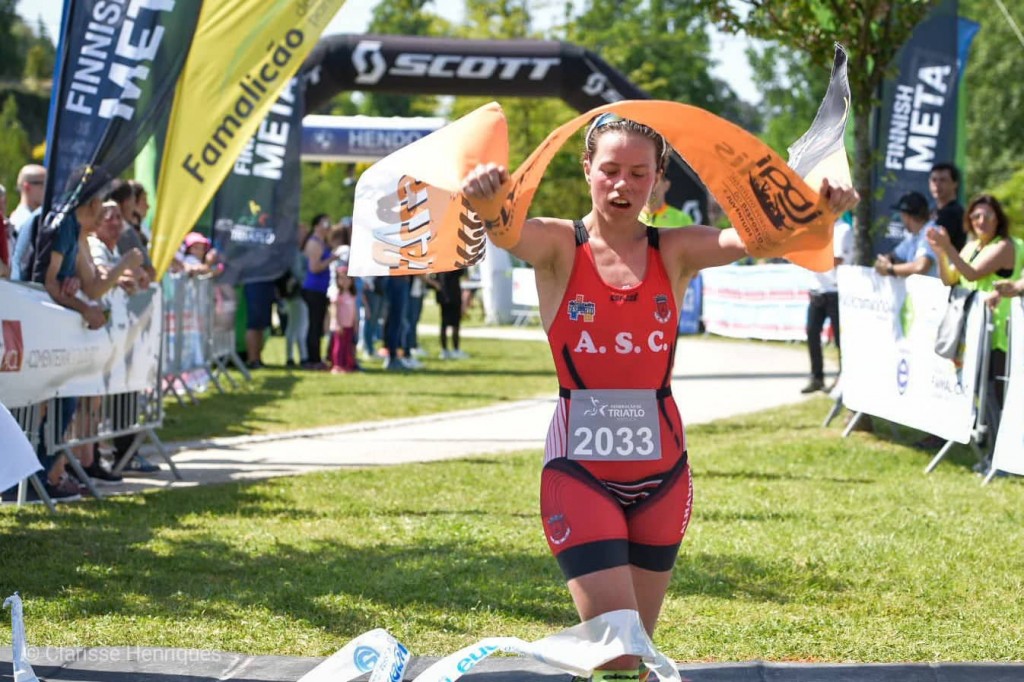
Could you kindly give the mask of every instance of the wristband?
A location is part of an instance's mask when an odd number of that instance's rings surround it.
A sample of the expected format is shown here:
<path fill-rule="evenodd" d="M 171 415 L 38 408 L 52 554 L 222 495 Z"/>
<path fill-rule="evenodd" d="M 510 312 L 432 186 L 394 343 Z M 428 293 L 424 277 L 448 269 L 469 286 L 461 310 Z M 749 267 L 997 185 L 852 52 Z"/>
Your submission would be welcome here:
<path fill-rule="evenodd" d="M 890 263 L 888 267 L 888 274 L 891 276 L 895 276 L 894 265 Z"/>

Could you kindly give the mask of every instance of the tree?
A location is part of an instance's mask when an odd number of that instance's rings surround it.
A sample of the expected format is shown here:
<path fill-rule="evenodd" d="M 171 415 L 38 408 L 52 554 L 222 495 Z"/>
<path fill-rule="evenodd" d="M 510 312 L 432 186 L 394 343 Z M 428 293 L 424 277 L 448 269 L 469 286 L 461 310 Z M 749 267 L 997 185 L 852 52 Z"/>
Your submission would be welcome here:
<path fill-rule="evenodd" d="M 784 158 L 788 155 L 788 147 L 804 133 L 816 114 L 817 109 L 826 91 L 829 75 L 828 64 L 814 64 L 808 54 L 776 44 L 748 48 L 747 55 L 753 74 L 753 78 L 763 96 L 760 106 L 764 122 L 760 138 Z"/>
<path fill-rule="evenodd" d="M 30 36 L 28 49 L 25 56 L 24 78 L 29 82 L 38 83 L 49 80 L 52 76 L 56 59 L 56 50 L 50 37 L 45 24 L 40 17 L 34 36 Z"/>
<path fill-rule="evenodd" d="M 574 117 L 578 113 L 558 98 L 502 98 L 501 104 L 507 118 L 509 129 L 510 170 L 516 169 L 556 126 Z M 589 200 L 584 183 L 579 159 L 582 140 L 582 135 L 565 145 L 553 158 L 531 204 L 531 214 L 536 215 L 582 215 L 589 210 Z M 458 30 L 459 37 L 482 39 L 539 39 L 542 35 L 533 28 L 531 5 L 528 0 L 467 0 L 466 22 Z M 451 114 L 454 119 L 463 115 L 494 99 L 487 97 L 458 97 L 454 102 Z"/>
<path fill-rule="evenodd" d="M 871 255 L 871 229 L 874 223 L 870 198 L 873 154 L 870 132 L 871 114 L 878 104 L 876 95 L 898 50 L 909 37 L 913 29 L 935 4 L 936 0 L 797 0 L 716 0 L 708 5 L 709 10 L 725 31 L 745 31 L 751 36 L 788 45 L 806 54 L 814 64 L 831 64 L 835 42 L 842 44 L 848 51 L 854 130 L 854 185 L 863 198 L 856 210 L 855 233 L 855 261 L 866 265 Z"/>
<path fill-rule="evenodd" d="M 9 189 L 14 188 L 18 171 L 30 158 L 31 150 L 27 134 L 19 122 L 17 104 L 13 96 L 9 95 L 5 100 L 0 111 L 0 183 Z"/>
<path fill-rule="evenodd" d="M 1024 59 L 1024 47 L 1018 39 L 1009 21 L 995 8 L 990 0 L 961 0 L 961 15 L 979 22 L 981 28 L 972 45 L 965 76 L 967 152 L 966 159 L 966 182 L 968 195 L 992 188 L 1006 181 L 1017 171 L 1024 168 L 1024 138 L 1019 133 L 1024 127 L 1024 81 L 1020 76 L 1020 65 Z M 1018 25 L 1024 25 L 1024 13 L 1018 9 L 1012 15 Z M 1008 10 L 1012 3 L 1005 3 Z M 1011 5 L 1019 9 L 1021 4 Z"/>
<path fill-rule="evenodd" d="M 24 45 L 17 35 L 17 29 L 22 23 L 16 11 L 17 0 L 0 0 L 0 80 L 20 80 L 23 71 L 24 61 Z"/>
<path fill-rule="evenodd" d="M 743 108 L 730 86 L 710 75 L 714 64 L 710 57 L 710 39 L 708 33 L 708 18 L 699 4 L 688 0 L 652 0 L 646 3 L 624 3 L 619 0 L 587 0 L 580 15 L 566 27 L 567 39 L 594 51 L 652 97 L 691 104 L 731 119 L 749 129 L 758 127 L 757 121 L 737 121 L 736 117 L 750 114 L 752 110 Z"/>

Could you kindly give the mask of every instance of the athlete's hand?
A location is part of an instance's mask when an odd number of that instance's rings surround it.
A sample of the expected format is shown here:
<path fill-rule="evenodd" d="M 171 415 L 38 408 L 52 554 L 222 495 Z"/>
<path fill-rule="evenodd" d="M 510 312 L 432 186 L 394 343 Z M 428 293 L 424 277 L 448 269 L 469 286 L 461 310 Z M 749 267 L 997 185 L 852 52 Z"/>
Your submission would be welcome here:
<path fill-rule="evenodd" d="M 465 176 L 462 183 L 462 192 L 472 209 L 484 220 L 497 220 L 500 215 L 502 205 L 508 196 L 510 176 L 506 167 L 492 163 L 478 165 Z"/>
<path fill-rule="evenodd" d="M 850 210 L 860 201 L 860 197 L 856 190 L 852 187 L 842 185 L 838 183 L 832 184 L 827 178 L 823 178 L 819 193 L 821 197 L 825 198 L 831 211 L 837 214 L 840 214 Z"/>

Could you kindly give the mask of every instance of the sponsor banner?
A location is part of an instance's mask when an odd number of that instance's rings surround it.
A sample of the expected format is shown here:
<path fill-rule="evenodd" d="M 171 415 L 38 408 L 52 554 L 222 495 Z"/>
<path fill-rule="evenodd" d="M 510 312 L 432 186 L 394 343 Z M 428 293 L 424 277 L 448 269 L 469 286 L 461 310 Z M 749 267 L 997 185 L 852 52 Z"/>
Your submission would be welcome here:
<path fill-rule="evenodd" d="M 159 276 L 166 271 L 185 234 L 189 232 L 260 125 L 317 40 L 330 19 L 334 16 L 344 0 L 279 0 L 255 11 L 253 3 L 245 0 L 220 0 L 203 4 L 190 53 L 180 79 L 170 117 L 157 188 L 156 212 L 152 227 L 151 258 Z"/>
<path fill-rule="evenodd" d="M 532 643 L 513 637 L 489 637 L 438 660 L 417 676 L 413 682 L 453 682 L 470 671 L 483 660 L 497 652 L 513 653 L 528 657 L 572 675 L 587 677 L 600 665 L 623 655 L 638 655 L 662 682 L 679 682 L 681 678 L 673 662 L 655 647 L 646 632 L 636 610 L 620 610 L 607 613 Z M 371 682 L 385 682 L 374 678 L 381 669 L 395 670 L 397 666 L 380 664 L 385 657 L 380 650 L 409 653 L 384 630 L 374 630 L 361 635 L 301 678 L 298 682 L 347 682 L 372 669 Z M 388 678 L 389 682 L 401 682 L 402 669 Z"/>
<path fill-rule="evenodd" d="M 610 111 L 653 127 L 683 156 L 716 198 L 754 256 L 786 256 L 802 266 L 821 272 L 833 268 L 832 229 L 836 218 L 812 188 L 764 143 L 735 125 L 701 109 L 679 103 L 637 99 L 608 104 L 577 117 L 555 129 L 511 176 L 509 196 L 500 208 L 503 221 L 510 225 L 523 222 L 546 168 L 560 147 L 598 114 Z M 356 187 L 351 272 L 359 276 L 401 275 L 454 270 L 474 264 L 483 256 L 484 227 L 460 194 L 461 179 L 481 161 L 508 166 L 508 125 L 498 103 L 490 103 L 378 162 L 363 174 Z M 809 170 L 823 167 L 832 155 L 830 145 L 808 145 L 802 162 Z M 849 100 L 844 61 L 838 59 L 829 91 L 846 90 L 841 96 Z M 815 123 L 824 131 L 839 127 L 838 121 Z M 845 177 L 832 177 L 849 185 L 848 168 Z"/>
<path fill-rule="evenodd" d="M 58 396 L 90 396 L 139 391 L 156 387 L 161 339 L 161 301 L 158 288 L 154 288 L 129 296 L 118 288 L 103 300 L 109 311 L 108 324 L 99 330 L 88 330 L 78 313 L 54 304 L 45 290 L 0 280 L 0 299 L 5 302 L 0 324 L 2 344 L 0 348 L 0 402 L 11 407 L 27 406 Z"/>
<path fill-rule="evenodd" d="M 42 468 L 34 450 L 17 422 L 5 406 L 0 402 L 0 441 L 3 445 L 3 457 L 0 457 L 0 491 L 4 491 L 13 486 Z"/>
<path fill-rule="evenodd" d="M 65 187 L 74 169 L 87 164 L 102 166 L 106 172 L 95 175 L 97 183 L 87 184 L 73 202 L 83 202 L 108 179 L 121 173 L 131 163 L 171 105 L 175 86 L 191 43 L 203 0 L 134 0 L 130 3 L 101 0 L 76 0 L 65 5 L 48 129 L 45 165 L 49 170 L 44 207 L 63 204 Z"/>
<path fill-rule="evenodd" d="M 299 147 L 302 130 L 302 80 L 292 78 L 257 130 L 244 146 L 230 173 L 218 191 L 213 204 L 214 228 L 213 241 L 227 265 L 220 279 L 229 284 L 274 280 L 281 276 L 288 268 L 298 247 L 298 225 L 301 182 Z"/>
<path fill-rule="evenodd" d="M 932 165 L 939 162 L 952 162 L 956 156 L 957 108 L 959 73 L 967 65 L 959 62 L 959 50 L 966 56 L 966 46 L 958 42 L 958 22 L 955 0 L 944 0 L 915 29 L 894 60 L 898 67 L 895 76 L 884 83 L 877 138 L 874 147 L 878 151 L 873 173 L 874 197 L 873 216 L 888 216 L 887 227 L 882 233 L 886 239 L 900 239 L 904 233 L 899 214 L 892 209 L 904 192 L 917 191 L 928 197 L 928 178 Z"/>
<path fill-rule="evenodd" d="M 306 115 L 302 122 L 301 147 L 301 157 L 303 161 L 361 162 L 375 161 L 386 156 L 442 127 L 447 121 L 440 117 L 390 117 Z"/>
<path fill-rule="evenodd" d="M 972 305 L 967 318 L 962 367 L 934 353 L 937 330 L 946 310 L 949 289 L 936 278 L 915 275 L 906 279 L 880 276 L 869 268 L 857 266 L 839 266 L 838 271 L 842 341 L 843 403 L 852 410 L 876 416 L 960 443 L 969 443 L 975 419 L 974 401 L 984 314 L 981 304 Z"/>
<path fill-rule="evenodd" d="M 1024 299 L 1019 297 L 1013 300 L 1010 323 L 1010 349 L 1008 366 L 1009 380 L 1005 392 L 1006 396 L 993 456 L 993 467 L 997 470 L 1024 475 Z"/>
<path fill-rule="evenodd" d="M 728 337 L 770 340 L 806 341 L 806 326 L 809 291 L 814 282 L 813 276 L 807 270 L 788 264 L 766 264 L 762 265 L 733 265 L 705 269 L 701 275 L 703 280 L 702 317 L 706 332 Z"/>

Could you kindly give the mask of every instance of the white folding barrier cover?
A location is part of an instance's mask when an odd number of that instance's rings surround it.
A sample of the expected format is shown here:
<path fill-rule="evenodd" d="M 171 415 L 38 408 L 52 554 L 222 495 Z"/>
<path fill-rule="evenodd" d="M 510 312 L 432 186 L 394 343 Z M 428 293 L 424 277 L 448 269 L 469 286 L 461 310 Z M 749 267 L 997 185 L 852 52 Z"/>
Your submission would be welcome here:
<path fill-rule="evenodd" d="M 1013 301 L 1010 326 L 1009 382 L 1005 392 L 1006 396 L 993 456 L 993 465 L 996 469 L 1024 476 L 1024 299 L 1018 298 Z"/>
<path fill-rule="evenodd" d="M 17 484 L 22 480 L 41 468 L 39 461 L 29 442 L 16 421 L 4 405 L 0 403 L 0 445 L 2 445 L 2 456 L 0 456 L 0 490 L 4 490 Z"/>
<path fill-rule="evenodd" d="M 59 306 L 41 289 L 0 280 L 0 401 L 10 407 L 27 406 L 53 397 L 101 395 L 143 390 L 156 385 L 161 337 L 161 299 L 155 287 L 129 297 L 117 288 L 104 301 L 109 307 L 109 323 L 99 330 L 89 330 L 78 313 Z"/>
<path fill-rule="evenodd" d="M 949 289 L 934 277 L 914 276 L 906 279 L 880 276 L 870 268 L 855 266 L 840 266 L 838 270 L 843 379 L 843 402 L 849 408 L 961 443 L 969 442 L 974 422 L 974 399 L 983 316 L 981 303 L 972 306 L 965 332 L 966 341 L 962 368 L 934 353 L 937 330 L 946 309 Z"/>

